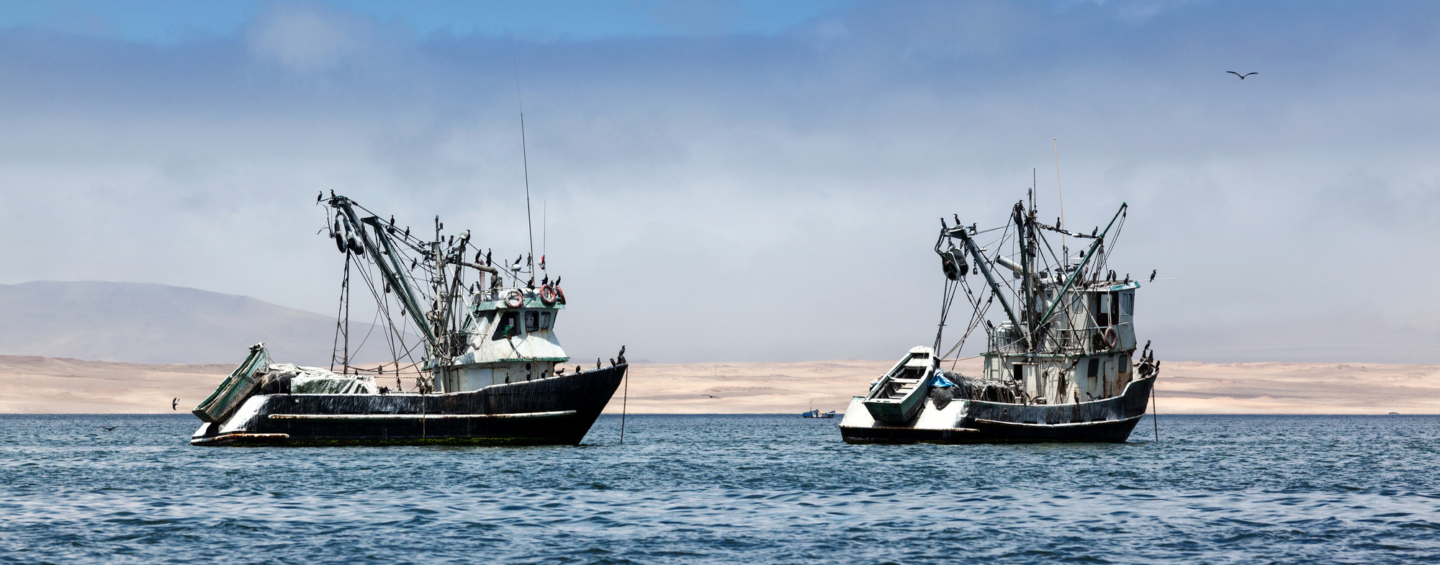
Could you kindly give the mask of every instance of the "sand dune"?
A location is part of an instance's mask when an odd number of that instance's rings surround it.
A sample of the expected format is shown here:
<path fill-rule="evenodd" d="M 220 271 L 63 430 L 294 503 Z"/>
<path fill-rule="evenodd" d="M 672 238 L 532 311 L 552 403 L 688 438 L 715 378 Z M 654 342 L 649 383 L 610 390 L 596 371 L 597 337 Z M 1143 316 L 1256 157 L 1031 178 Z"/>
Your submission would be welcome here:
<path fill-rule="evenodd" d="M 1259 363 L 1227 364 L 1166 362 L 1157 391 L 1161 414 L 1385 414 L 1440 414 L 1440 365 Z M 852 395 L 862 394 L 870 381 L 890 367 L 893 361 L 842 360 L 780 363 L 633 364 L 627 388 L 618 393 L 606 411 L 617 414 L 624 404 L 629 413 L 798 413 L 810 408 L 843 411 Z M 180 397 L 180 412 L 187 411 L 210 393 L 233 367 L 229 365 L 151 365 L 101 362 L 30 356 L 0 356 L 0 413 L 169 413 L 171 398 Z M 959 362 L 958 370 L 973 375 L 979 366 L 975 359 Z"/>

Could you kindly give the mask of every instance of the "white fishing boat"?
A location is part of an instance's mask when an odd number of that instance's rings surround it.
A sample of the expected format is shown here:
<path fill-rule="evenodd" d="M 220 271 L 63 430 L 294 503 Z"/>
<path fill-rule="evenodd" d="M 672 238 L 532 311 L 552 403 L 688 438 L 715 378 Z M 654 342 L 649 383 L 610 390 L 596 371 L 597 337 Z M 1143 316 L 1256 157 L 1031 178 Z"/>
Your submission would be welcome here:
<path fill-rule="evenodd" d="M 915 347 L 890 371 L 875 381 L 866 395 L 854 397 L 839 427 L 844 440 L 851 443 L 947 442 L 952 443 L 1074 441 L 1085 442 L 1124 442 L 1144 414 L 1161 366 L 1147 344 L 1138 349 L 1134 325 L 1135 295 L 1141 284 L 1108 268 L 1109 258 L 1129 208 L 1123 203 L 1105 229 L 1087 233 L 1065 230 L 1058 218 L 1053 226 L 1040 222 L 1033 202 L 1016 204 L 1006 225 L 987 230 L 962 225 L 957 215 L 953 228 L 941 220 L 942 229 L 935 245 L 947 281 L 935 347 Z M 959 351 L 970 334 L 982 328 L 987 338 L 982 374 L 970 376 L 943 369 L 950 352 Z M 952 303 L 961 296 L 972 313 L 965 333 L 946 355 L 936 358 Z M 1089 242 L 1072 257 L 1064 240 Z M 1000 324 L 987 317 L 993 304 L 1001 305 Z M 974 288 L 971 275 L 981 275 Z"/>

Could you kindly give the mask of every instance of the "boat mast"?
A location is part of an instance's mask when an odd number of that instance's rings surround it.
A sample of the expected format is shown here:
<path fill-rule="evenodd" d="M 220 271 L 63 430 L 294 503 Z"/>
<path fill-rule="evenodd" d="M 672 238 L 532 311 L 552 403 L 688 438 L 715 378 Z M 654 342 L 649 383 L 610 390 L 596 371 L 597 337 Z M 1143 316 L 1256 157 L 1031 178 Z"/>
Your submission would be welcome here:
<path fill-rule="evenodd" d="M 384 229 L 380 228 L 378 218 L 372 217 L 366 218 L 363 223 L 356 213 L 350 200 L 343 196 L 337 196 L 331 199 L 332 206 L 345 215 L 352 225 L 357 226 L 369 225 L 373 228 L 375 239 L 379 241 L 380 245 L 371 240 L 365 229 L 356 229 L 359 238 L 386 280 L 404 304 L 405 309 L 425 337 L 428 348 L 434 351 L 438 345 L 435 334 L 427 322 L 408 277 L 400 265 L 393 251 L 393 247 Z"/>
<path fill-rule="evenodd" d="M 1017 329 L 1024 327 L 1019 322 L 1011 306 L 1005 297 L 999 284 L 994 278 L 991 265 L 974 243 L 967 230 L 962 224 L 948 231 L 947 236 L 960 239 L 963 245 L 975 261 L 980 272 L 984 276 L 992 291 L 994 296 L 999 299 L 1001 305 L 1012 324 Z"/>
<path fill-rule="evenodd" d="M 1027 338 L 1027 347 L 1032 353 L 1036 346 L 1036 340 L 1032 338 L 1035 332 L 1035 322 L 1032 304 L 1033 296 L 1033 251 L 1034 237 L 1033 230 L 1025 204 L 1021 201 L 1016 203 L 1013 214 L 1019 236 L 1022 276 L 1021 295 L 1017 302 L 1024 311 L 1025 330 Z"/>
<path fill-rule="evenodd" d="M 1126 202 L 1122 204 L 1105 229 L 1095 240 L 1083 255 L 1081 263 L 1077 267 L 1069 276 L 1056 297 L 1062 297 L 1070 289 L 1074 282 L 1083 272 L 1099 246 L 1102 245 L 1109 231 L 1129 206 Z M 1057 306 L 1064 301 L 1057 298 L 1046 311 L 1039 321 L 1041 325 L 1047 322 L 1053 315 Z"/>

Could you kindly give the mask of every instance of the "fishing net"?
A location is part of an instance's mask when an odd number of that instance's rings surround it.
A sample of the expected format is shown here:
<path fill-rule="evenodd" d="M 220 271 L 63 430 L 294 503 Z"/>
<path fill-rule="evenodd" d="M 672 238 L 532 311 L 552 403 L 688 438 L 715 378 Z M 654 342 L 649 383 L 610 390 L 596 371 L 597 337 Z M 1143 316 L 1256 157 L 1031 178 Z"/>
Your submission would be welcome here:
<path fill-rule="evenodd" d="M 261 378 L 261 392 L 268 394 L 379 394 L 372 375 L 355 375 L 337 374 L 325 369 L 312 367 L 303 367 L 292 364 L 272 364 L 267 367 L 266 375 Z"/>

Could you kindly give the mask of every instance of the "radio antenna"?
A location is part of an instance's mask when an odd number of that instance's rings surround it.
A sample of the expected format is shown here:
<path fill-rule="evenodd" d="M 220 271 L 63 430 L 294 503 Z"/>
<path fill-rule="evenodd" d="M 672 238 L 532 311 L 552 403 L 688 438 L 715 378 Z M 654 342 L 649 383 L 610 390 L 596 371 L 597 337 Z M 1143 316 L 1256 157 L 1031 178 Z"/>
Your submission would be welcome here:
<path fill-rule="evenodd" d="M 1054 145 L 1054 149 L 1056 162 L 1057 182 L 1057 191 L 1059 195 L 1060 211 L 1060 220 L 1062 225 L 1056 227 L 1063 230 L 1063 189 L 1061 188 L 1059 163 L 1058 154 L 1058 138 L 1052 138 Z M 1065 235 L 1063 231 L 1061 232 L 1062 244 L 1062 251 L 1065 255 L 1064 261 L 1069 261 L 1068 254 L 1068 250 L 1065 244 Z M 1068 265 L 1062 265 L 1062 270 Z"/>
<path fill-rule="evenodd" d="M 520 121 L 522 136 L 522 161 L 524 169 L 524 173 L 526 196 L 527 224 L 527 232 L 529 237 L 531 286 L 533 287 L 534 279 L 533 236 L 533 221 L 531 215 L 530 190 L 528 182 L 528 152 L 526 146 L 523 110 L 523 102 L 518 75 L 518 66 L 512 41 L 511 45 L 512 57 L 512 65 L 514 69 L 517 97 L 520 114 Z"/>

